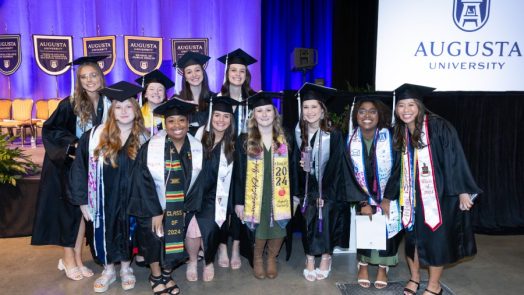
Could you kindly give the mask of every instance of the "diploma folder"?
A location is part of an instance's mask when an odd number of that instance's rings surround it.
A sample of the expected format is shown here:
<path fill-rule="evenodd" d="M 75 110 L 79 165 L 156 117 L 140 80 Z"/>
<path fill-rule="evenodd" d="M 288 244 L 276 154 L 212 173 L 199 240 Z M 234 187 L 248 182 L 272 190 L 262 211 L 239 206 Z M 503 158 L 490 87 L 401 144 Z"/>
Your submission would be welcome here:
<path fill-rule="evenodd" d="M 365 249 L 386 250 L 386 217 L 380 213 L 376 213 L 378 214 L 373 215 L 371 221 L 368 215 L 356 215 L 356 249 Z"/>

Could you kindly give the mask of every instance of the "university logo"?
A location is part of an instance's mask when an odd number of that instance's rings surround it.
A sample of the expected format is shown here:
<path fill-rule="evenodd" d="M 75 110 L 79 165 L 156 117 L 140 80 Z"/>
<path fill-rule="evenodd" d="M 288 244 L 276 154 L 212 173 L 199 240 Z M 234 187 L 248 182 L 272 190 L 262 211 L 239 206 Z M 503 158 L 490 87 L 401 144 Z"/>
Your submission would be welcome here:
<path fill-rule="evenodd" d="M 10 67 L 10 60 L 4 60 L 4 68 L 6 68 L 6 69 Z"/>
<path fill-rule="evenodd" d="M 490 5 L 490 0 L 454 0 L 453 7 L 453 18 L 455 23 L 458 28 L 464 31 L 469 32 L 473 32 L 478 30 L 483 27 L 486 23 L 489 17 Z"/>

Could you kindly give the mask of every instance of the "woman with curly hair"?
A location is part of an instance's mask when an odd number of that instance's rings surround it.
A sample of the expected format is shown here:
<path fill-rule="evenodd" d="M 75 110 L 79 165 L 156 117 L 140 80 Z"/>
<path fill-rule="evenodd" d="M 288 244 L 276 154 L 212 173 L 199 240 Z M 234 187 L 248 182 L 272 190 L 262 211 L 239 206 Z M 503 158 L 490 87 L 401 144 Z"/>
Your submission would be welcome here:
<path fill-rule="evenodd" d="M 398 247 L 402 238 L 400 220 L 400 208 L 398 204 L 399 188 L 397 178 L 400 167 L 400 156 L 393 149 L 393 137 L 390 129 L 391 111 L 382 100 L 388 100 L 388 96 L 372 95 L 362 95 L 356 97 L 356 102 L 352 108 L 350 130 L 347 148 L 349 157 L 349 168 L 355 184 L 348 189 L 348 194 L 354 199 L 360 201 L 356 210 L 362 215 L 382 214 L 388 217 L 386 225 L 386 250 L 362 249 L 357 249 L 358 269 L 357 281 L 361 287 L 368 289 L 371 285 L 368 272 L 368 264 L 378 265 L 378 269 L 376 279 L 374 283 L 375 288 L 380 289 L 386 288 L 388 283 L 387 274 L 390 266 L 398 265 Z"/>
<path fill-rule="evenodd" d="M 248 135 L 237 141 L 234 165 L 234 202 L 236 215 L 244 222 L 243 232 L 247 233 L 246 238 L 241 240 L 242 255 L 252 261 L 254 276 L 259 279 L 268 278 L 272 279 L 278 276 L 276 258 L 287 234 L 287 226 L 292 216 L 292 197 L 296 192 L 296 188 L 293 182 L 296 178 L 294 168 L 293 148 L 289 145 L 293 142 L 286 139 L 277 110 L 273 105 L 271 96 L 266 96 L 264 92 L 260 92 L 248 99 L 252 113 L 248 121 Z M 264 269 L 263 255 L 267 244 L 267 270 Z"/>
<path fill-rule="evenodd" d="M 102 274 L 94 283 L 94 292 L 105 292 L 116 279 L 115 262 L 121 262 L 120 274 L 123 290 L 133 289 L 136 281 L 130 266 L 131 254 L 131 228 L 135 227 L 127 212 L 131 185 L 130 182 L 131 170 L 139 148 L 147 138 L 147 133 L 136 97 L 142 88 L 126 82 L 119 82 L 107 88 L 102 89 L 101 93 L 113 100 L 106 123 L 94 127 L 80 138 L 77 154 L 72 166 L 70 175 L 71 189 L 71 202 L 75 205 L 79 205 L 86 221 L 92 222 L 93 238 L 90 242 L 95 261 L 104 266 Z"/>
<path fill-rule="evenodd" d="M 110 101 L 98 92 L 105 86 L 104 76 L 97 62 L 105 58 L 105 56 L 92 56 L 79 58 L 73 61 L 72 67 L 78 65 L 73 94 L 60 102 L 57 109 L 44 124 L 42 134 L 45 154 L 38 196 L 38 200 L 31 241 L 31 245 L 57 245 L 64 248 L 64 257 L 58 261 L 58 270 L 64 270 L 67 277 L 72 280 L 79 280 L 93 275 L 93 271 L 83 265 L 81 252 L 85 233 L 85 225 L 79 207 L 71 205 L 68 199 L 68 186 L 67 179 L 78 141 L 84 132 L 106 121 Z"/>

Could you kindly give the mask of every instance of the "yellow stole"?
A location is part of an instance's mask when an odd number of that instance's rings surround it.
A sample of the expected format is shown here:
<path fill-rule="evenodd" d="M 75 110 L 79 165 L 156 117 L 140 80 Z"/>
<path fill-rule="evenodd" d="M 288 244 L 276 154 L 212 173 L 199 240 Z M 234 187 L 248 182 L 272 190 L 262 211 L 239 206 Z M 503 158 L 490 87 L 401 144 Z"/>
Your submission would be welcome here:
<path fill-rule="evenodd" d="M 271 151 L 272 162 L 270 168 L 272 171 L 272 191 L 271 195 L 272 201 L 272 208 L 271 225 L 275 220 L 283 229 L 291 218 L 291 203 L 290 196 L 289 173 L 288 150 L 287 145 L 283 137 L 280 137 L 278 141 L 283 142 L 277 150 L 274 142 Z M 263 189 L 264 169 L 263 151 L 259 157 L 250 157 L 248 154 L 247 165 L 245 200 L 244 221 L 248 223 L 253 230 L 260 222 L 260 215 Z"/>

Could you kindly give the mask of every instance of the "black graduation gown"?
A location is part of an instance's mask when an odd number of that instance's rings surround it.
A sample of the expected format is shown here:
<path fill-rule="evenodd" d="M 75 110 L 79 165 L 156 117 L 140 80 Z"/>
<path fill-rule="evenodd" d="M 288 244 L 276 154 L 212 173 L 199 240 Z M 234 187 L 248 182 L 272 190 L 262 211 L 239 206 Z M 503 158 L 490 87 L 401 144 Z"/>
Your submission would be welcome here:
<path fill-rule="evenodd" d="M 190 124 L 189 133 L 194 136 L 200 127 L 206 125 L 208 120 L 208 109 L 203 109 L 205 110 L 200 110 L 190 115 Z M 211 97 L 217 94 L 210 91 L 209 95 L 203 100 L 209 101 L 210 97 Z"/>
<path fill-rule="evenodd" d="M 343 176 L 348 174 L 348 168 L 343 159 L 345 156 L 345 150 L 343 138 L 341 134 L 337 129 L 330 133 L 330 149 L 329 158 L 322 176 L 322 188 L 324 203 L 322 210 L 323 217 L 322 228 L 322 232 L 319 232 L 319 210 L 317 206 L 317 202 L 319 195 L 319 188 L 317 177 L 310 174 L 308 182 L 308 191 L 307 208 L 303 215 L 304 218 L 301 224 L 302 238 L 305 254 L 314 256 L 326 253 L 332 254 L 333 250 L 336 246 L 347 248 L 349 243 L 350 207 L 346 200 L 346 183 L 347 179 Z M 300 210 L 302 206 L 305 189 L 305 184 L 306 174 L 303 169 L 299 164 L 300 156 L 298 143 L 295 141 L 296 152 L 294 153 L 296 157 L 294 170 L 298 172 L 299 186 L 299 194 L 301 197 Z M 318 135 L 318 131 L 309 142 L 312 147 Z"/>
<path fill-rule="evenodd" d="M 415 247 L 417 248 L 419 260 L 422 265 L 439 266 L 453 263 L 465 257 L 476 255 L 476 246 L 471 219 L 471 212 L 459 210 L 459 193 L 481 194 L 481 190 L 476 184 L 471 173 L 456 131 L 450 123 L 442 118 L 435 115 L 429 115 L 428 128 L 435 180 L 442 217 L 442 225 L 433 232 L 424 222 L 422 204 L 419 192 L 418 179 L 414 180 L 417 184 L 416 193 L 415 223 L 412 231 L 406 231 L 406 254 L 413 259 Z"/>
<path fill-rule="evenodd" d="M 78 206 L 70 205 L 68 198 L 68 176 L 72 160 L 67 154 L 68 146 L 78 141 L 76 134 L 76 123 L 77 117 L 74 113 L 70 98 L 66 97 L 59 104 L 56 110 L 44 124 L 42 131 L 42 138 L 45 150 L 45 154 L 43 163 L 36 210 L 31 241 L 31 245 L 56 245 L 64 247 L 74 247 L 76 240 L 82 215 Z M 97 117 L 93 116 L 93 125 L 101 124 L 103 113 L 103 97 L 100 97 L 97 109 Z"/>
<path fill-rule="evenodd" d="M 216 189 L 217 183 L 221 149 L 221 144 L 217 144 L 211 152 L 210 158 L 206 158 L 202 172 L 201 190 L 203 194 L 202 207 L 201 211 L 196 214 L 197 221 L 201 232 L 204 246 L 204 256 L 207 264 L 213 262 L 219 245 L 221 241 L 221 231 L 227 231 L 228 223 L 228 219 L 223 223 L 220 229 L 215 221 L 215 209 Z"/>
<path fill-rule="evenodd" d="M 384 198 L 394 201 L 398 199 L 400 190 L 398 179 L 400 174 L 401 162 L 400 153 L 392 150 L 393 162 L 392 170 L 384 191 Z M 351 180 L 353 185 L 349 186 L 349 194 L 353 196 L 354 199 L 361 201 L 367 201 L 368 197 L 357 182 L 354 175 L 354 165 L 350 158 L 348 163 L 351 174 Z M 379 250 L 378 253 L 380 257 L 387 257 L 396 255 L 398 252 L 398 248 L 403 236 L 403 230 L 391 238 L 386 241 L 386 250 Z M 375 145 L 374 143 L 368 154 L 366 148 L 366 155 L 364 158 L 364 163 L 366 171 L 366 181 L 369 186 L 373 183 L 374 175 L 373 161 L 375 161 L 375 157 L 373 153 L 375 149 Z M 371 255 L 371 249 L 358 249 L 356 253 L 370 257 Z M 376 209 L 373 205 L 373 212 L 376 212 Z M 360 211 L 360 206 L 357 206 L 357 210 Z M 370 187 L 368 187 L 368 191 L 372 191 Z M 391 132 L 390 129 L 390 135 L 393 139 Z"/>
<path fill-rule="evenodd" d="M 149 141 L 140 148 L 133 167 L 131 179 L 131 193 L 128 211 L 130 215 L 137 217 L 137 221 L 136 238 L 138 239 L 139 251 L 144 257 L 147 264 L 157 262 L 161 262 L 161 258 L 163 243 L 163 239 L 159 238 L 152 231 L 152 217 L 164 214 L 156 192 L 154 181 L 147 165 Z M 188 193 L 191 177 L 192 165 L 189 139 L 187 137 L 179 153 L 181 156 L 181 166 L 186 176 L 184 185 L 185 196 L 184 200 L 185 224 L 185 230 L 195 213 L 200 211 L 202 206 L 201 179 L 201 172 Z M 178 266 L 178 264 L 173 265 L 164 265 L 165 268 L 170 268 Z M 165 148 L 164 153 L 169 153 L 168 147 Z M 169 142 L 166 139 L 166 147 Z M 184 262 L 180 259 L 179 263 Z"/>
<path fill-rule="evenodd" d="M 247 140 L 247 134 L 242 134 L 238 139 L 236 143 L 232 184 L 233 188 L 232 197 L 232 209 L 237 205 L 244 205 L 245 199 L 245 190 L 247 162 L 247 156 L 245 144 Z M 253 261 L 255 237 L 255 231 L 250 230 L 247 224 L 240 224 L 239 238 L 240 240 L 240 254 L 249 260 L 251 266 L 253 266 Z M 293 202 L 292 197 L 296 195 L 298 190 L 296 169 L 289 169 L 291 208 L 293 208 Z M 289 167 L 295 167 L 296 165 L 294 161 L 298 158 L 294 153 L 296 152 L 293 139 L 286 135 L 286 140 L 288 144 L 288 155 Z M 285 240 L 286 246 L 286 260 L 290 259 L 292 247 L 292 232 L 291 221 L 286 225 L 287 236 Z M 233 211 L 232 215 L 236 215 Z M 291 216 L 294 214 L 291 211 Z"/>
<path fill-rule="evenodd" d="M 134 161 L 127 156 L 127 148 L 129 144 L 129 137 L 123 148 L 118 152 L 117 161 L 118 168 L 114 168 L 109 164 L 104 164 L 103 170 L 104 192 L 104 205 L 105 257 L 93 255 L 94 260 L 98 263 L 102 264 L 123 261 L 129 261 L 131 258 L 131 253 L 132 243 L 130 239 L 130 218 L 127 213 L 127 209 L 129 201 L 129 189 L 131 185 L 131 180 L 130 176 Z M 89 142 L 91 132 L 86 132 L 80 139 L 75 160 L 72 165 L 70 174 L 71 192 L 71 203 L 74 205 L 86 205 L 88 202 L 88 183 L 89 151 Z M 100 242 L 96 246 L 91 239 L 90 244 L 91 249 L 100 248 L 102 241 L 100 237 Z"/>

